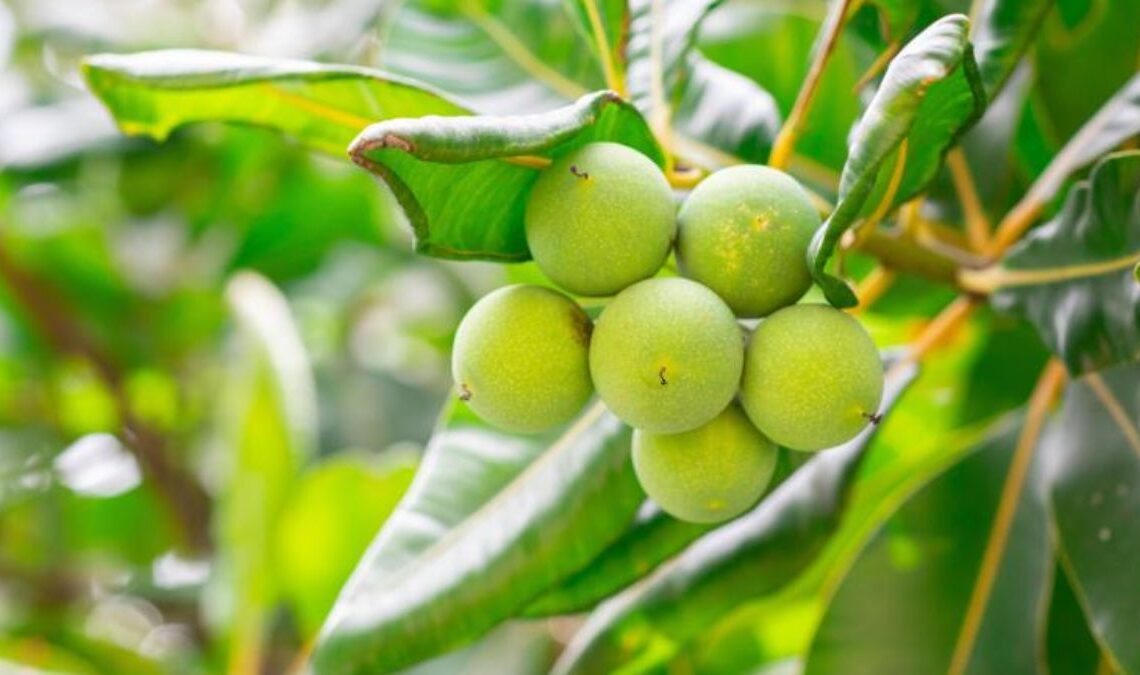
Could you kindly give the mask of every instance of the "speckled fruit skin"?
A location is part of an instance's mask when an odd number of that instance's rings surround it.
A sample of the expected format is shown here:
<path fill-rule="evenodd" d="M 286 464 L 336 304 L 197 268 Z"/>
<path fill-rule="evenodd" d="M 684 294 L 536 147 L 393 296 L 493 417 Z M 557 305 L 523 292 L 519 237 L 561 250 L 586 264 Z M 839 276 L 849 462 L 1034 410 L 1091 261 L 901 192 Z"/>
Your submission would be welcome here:
<path fill-rule="evenodd" d="M 732 404 L 710 422 L 693 430 L 677 434 L 655 434 L 639 430 L 634 432 L 632 454 L 635 471 L 644 490 L 664 511 L 679 519 L 699 523 L 723 522 L 740 514 L 756 503 L 768 485 L 774 472 L 778 455 L 778 448 L 757 430 L 737 404 Z"/>
<path fill-rule="evenodd" d="M 671 189 L 660 169 L 644 155 L 626 146 L 613 143 L 590 143 L 560 158 L 542 172 L 531 192 L 525 212 L 526 237 L 532 256 L 542 271 L 565 290 L 584 296 L 608 296 L 654 274 L 666 259 L 676 231 L 676 211 Z"/>
<path fill-rule="evenodd" d="M 807 194 L 795 179 L 778 170 L 763 166 L 748 165 L 721 169 L 699 184 L 683 203 L 678 218 L 677 251 L 682 273 L 716 291 L 739 317 L 761 317 L 797 301 L 810 288 L 811 276 L 806 261 L 807 248 L 821 221 Z"/>
<path fill-rule="evenodd" d="M 729 404 L 739 386 L 743 359 L 743 335 L 730 309 L 710 290 L 692 281 L 679 278 L 656 278 L 637 283 L 619 294 L 605 309 L 597 321 L 590 348 L 590 371 L 599 395 L 613 413 L 632 427 L 658 433 L 679 433 L 706 424 Z"/>
<path fill-rule="evenodd" d="M 567 422 L 579 412 L 592 393 L 588 362 L 590 321 L 581 308 L 566 296 L 554 290 L 532 285 L 515 285 L 498 289 L 485 296 L 470 309 L 457 330 L 452 355 L 452 371 L 458 395 L 485 421 L 508 432 L 530 433 L 543 431 Z"/>
<path fill-rule="evenodd" d="M 782 446 L 803 451 L 814 451 L 832 447 L 850 440 L 869 423 L 869 416 L 877 413 L 883 390 L 883 368 L 876 345 L 857 320 L 843 312 L 825 305 L 805 304 L 779 310 L 760 323 L 753 334 L 746 351 L 741 401 L 750 419 L 768 438 Z"/>

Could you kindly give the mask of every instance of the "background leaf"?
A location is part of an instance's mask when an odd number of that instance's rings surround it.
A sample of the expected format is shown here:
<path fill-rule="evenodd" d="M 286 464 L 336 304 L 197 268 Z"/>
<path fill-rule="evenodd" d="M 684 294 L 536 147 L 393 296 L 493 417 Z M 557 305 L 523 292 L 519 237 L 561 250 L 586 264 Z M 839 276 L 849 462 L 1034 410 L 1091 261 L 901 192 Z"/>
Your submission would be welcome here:
<path fill-rule="evenodd" d="M 313 660 L 320 673 L 384 672 L 399 669 L 472 640 L 521 609 L 542 591 L 582 567 L 622 533 L 645 498 L 632 471 L 629 453 L 630 430 L 596 404 L 531 466 L 455 530 L 387 580 L 373 578 L 373 551 L 366 554 L 360 570 L 343 592 L 323 633 Z"/>
<path fill-rule="evenodd" d="M 982 563 L 998 501 L 1003 493 L 1019 430 L 1018 424 L 1005 424 L 975 451 L 915 494 L 878 532 L 840 584 L 817 631 L 807 659 L 806 673 L 949 672 L 975 585 L 984 574 L 993 574 L 993 586 L 983 606 L 976 640 L 957 668 L 997 669 L 1006 672 L 1032 672 L 1040 649 L 1038 629 L 1046 607 L 1047 581 L 1051 563 L 1044 504 L 1031 488 L 1022 490 L 1003 556 L 994 568 L 984 569 Z M 899 641 L 899 631 L 906 631 L 910 639 Z"/>
<path fill-rule="evenodd" d="M 1045 17 L 1054 5 L 1054 0 L 984 0 L 975 15 L 971 36 L 980 75 L 988 97 L 992 100 L 1001 90 L 1032 43 Z"/>
<path fill-rule="evenodd" d="M 1140 544 L 1139 524 L 1134 516 L 1140 508 L 1140 432 L 1136 431 L 1140 413 L 1140 366 L 1133 363 L 1120 365 L 1075 381 L 1066 388 L 1061 420 L 1046 435 L 1042 449 L 1048 460 L 1049 503 L 1061 558 L 1080 603 L 1099 642 L 1109 650 L 1118 670 L 1128 672 L 1140 671 L 1140 647 L 1132 627 L 1140 624 L 1140 594 L 1129 580 Z"/>
<path fill-rule="evenodd" d="M 827 273 L 825 268 L 842 235 L 855 221 L 875 192 L 881 191 L 888 207 L 905 202 L 926 187 L 939 168 L 943 155 L 980 116 L 985 107 L 985 98 L 967 38 L 968 20 L 962 15 L 950 15 L 931 25 L 908 44 L 892 61 L 875 96 L 852 135 L 849 145 L 849 156 L 841 177 L 839 202 L 831 215 L 815 234 L 809 253 L 809 259 L 815 279 L 831 303 L 838 307 L 853 306 L 856 301 L 853 293 L 842 280 Z M 905 163 L 896 190 L 887 188 L 889 171 L 880 171 L 892 156 Z M 909 150 L 902 156 L 898 149 L 905 139 Z"/>
<path fill-rule="evenodd" d="M 1013 249 L 992 274 L 998 291 L 990 298 L 996 308 L 1030 320 L 1047 346 L 1063 360 L 1072 373 L 1081 373 L 1140 358 L 1140 285 L 1131 272 L 1140 259 L 1140 152 L 1127 152 L 1107 157 L 1094 168 L 1088 181 L 1073 187 L 1060 214 L 1052 221 L 1034 230 Z"/>

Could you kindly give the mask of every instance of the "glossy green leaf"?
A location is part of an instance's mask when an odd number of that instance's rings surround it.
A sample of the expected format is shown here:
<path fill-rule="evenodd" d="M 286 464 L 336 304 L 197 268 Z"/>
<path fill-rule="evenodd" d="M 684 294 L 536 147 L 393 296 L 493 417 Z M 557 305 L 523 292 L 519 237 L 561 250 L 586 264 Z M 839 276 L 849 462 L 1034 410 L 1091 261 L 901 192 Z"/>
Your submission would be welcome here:
<path fill-rule="evenodd" d="M 665 666 L 681 648 L 714 621 L 741 604 L 774 591 L 795 578 L 816 557 L 838 525 L 847 500 L 848 489 L 875 429 L 873 425 L 847 444 L 814 456 L 750 512 L 702 537 L 657 572 L 598 607 L 567 648 L 554 671 L 559 674 L 609 672 L 628 662 L 642 672 Z M 890 407 L 913 378 L 913 369 L 897 371 L 888 383 L 882 410 Z"/>
<path fill-rule="evenodd" d="M 1054 0 L 984 0 L 978 7 L 971 35 L 979 72 L 988 97 L 992 100 L 1002 88 L 1036 37 L 1042 22 L 1054 4 Z"/>
<path fill-rule="evenodd" d="M 1042 448 L 1049 460 L 1049 501 L 1062 561 L 1098 641 L 1108 649 L 1119 672 L 1140 672 L 1140 643 L 1136 639 L 1135 627 L 1140 624 L 1140 597 L 1135 580 L 1136 561 L 1140 558 L 1140 524 L 1135 515 L 1140 511 L 1140 433 L 1136 424 L 1140 417 L 1140 366 L 1131 362 L 1074 381 L 1066 388 L 1061 421 L 1050 429 Z"/>
<path fill-rule="evenodd" d="M 1006 482 L 1020 429 L 1019 418 L 1003 423 L 981 446 L 917 493 L 887 522 L 861 554 L 832 597 L 807 657 L 806 673 L 956 672 L 1033 672 L 1041 647 L 1038 627 L 1045 612 L 1051 559 L 1045 505 L 1026 480 L 1018 482 L 1019 499 L 1010 527 L 999 540 L 1002 554 L 991 568 L 984 564 L 998 502 L 1011 484 Z M 966 629 L 968 607 L 979 613 L 976 632 Z M 987 594 L 976 604 L 975 585 L 993 582 Z M 900 629 L 908 636 L 900 641 Z"/>
<path fill-rule="evenodd" d="M 628 526 L 644 497 L 633 473 L 629 455 L 630 430 L 595 404 L 530 466 L 458 526 L 414 558 L 395 551 L 403 559 L 394 574 L 383 556 L 390 536 L 384 530 L 341 595 L 318 644 L 314 664 L 319 673 L 385 672 L 402 668 L 468 642 L 519 611 L 543 591 L 583 566 L 613 542 Z M 482 452 L 494 453 L 493 437 L 477 436 L 466 443 L 493 443 Z M 416 500 L 425 488 L 414 486 L 407 499 Z"/>
<path fill-rule="evenodd" d="M 626 62 L 625 54 L 627 41 L 629 36 L 629 8 L 626 0 L 563 0 L 575 18 L 580 32 L 591 46 L 599 63 L 599 72 L 604 73 L 603 59 L 608 59 L 618 80 L 624 82 Z M 596 16 L 597 26 L 592 16 Z M 601 27 L 601 33 L 598 32 L 597 27 Z M 603 46 L 608 50 L 603 52 Z"/>
<path fill-rule="evenodd" d="M 1054 220 L 1034 230 L 1008 253 L 991 277 L 998 291 L 990 298 L 996 308 L 1030 320 L 1046 345 L 1064 361 L 1071 372 L 1081 373 L 1140 358 L 1140 286 L 1132 272 L 1140 257 L 1140 152 L 1126 152 L 1110 156 L 1095 166 L 1088 181 L 1073 187 L 1061 212 Z"/>
<path fill-rule="evenodd" d="M 222 52 L 195 50 L 165 50 L 124 55 L 103 54 L 86 58 L 82 69 L 91 91 L 102 100 L 125 133 L 148 135 L 162 141 L 177 127 L 193 122 L 220 121 L 265 126 L 294 137 L 311 147 L 340 156 L 354 137 L 368 125 L 382 119 L 428 115 L 460 115 L 468 112 L 464 107 L 426 86 L 401 77 L 359 67 L 265 58 Z"/>
<path fill-rule="evenodd" d="M 282 593 L 293 609 L 302 634 L 308 639 L 315 636 L 338 594 L 370 542 L 407 489 L 415 470 L 415 463 L 408 457 L 396 457 L 383 462 L 368 461 L 361 457 L 341 456 L 327 460 L 307 469 L 298 479 L 277 523 L 273 548 Z"/>
<path fill-rule="evenodd" d="M 857 299 L 843 280 L 826 272 L 826 266 L 844 232 L 853 225 L 869 202 L 875 208 L 897 206 L 922 191 L 938 171 L 944 154 L 982 114 L 986 101 L 967 36 L 969 22 L 963 15 L 950 15 L 932 24 L 901 50 L 891 63 L 876 94 L 853 133 L 849 145 L 849 155 L 842 174 L 839 199 L 834 212 L 815 234 L 808 256 L 814 277 L 833 306 L 852 307 Z M 896 190 L 886 187 L 895 171 L 883 168 L 901 160 L 905 162 Z M 899 148 L 905 140 L 907 149 L 904 155 Z M 879 199 L 871 198 L 881 192 Z"/>
<path fill-rule="evenodd" d="M 426 117 L 385 121 L 366 128 L 350 146 L 352 159 L 386 181 L 407 214 L 415 232 L 417 251 L 437 257 L 515 261 L 529 259 L 523 220 L 529 188 L 538 177 L 537 169 L 510 161 L 519 155 L 551 157 L 593 141 L 618 141 L 639 150 L 659 164 L 664 160 L 651 132 L 636 110 L 611 92 L 600 92 L 583 97 L 571 105 L 544 113 L 514 116 Z"/>

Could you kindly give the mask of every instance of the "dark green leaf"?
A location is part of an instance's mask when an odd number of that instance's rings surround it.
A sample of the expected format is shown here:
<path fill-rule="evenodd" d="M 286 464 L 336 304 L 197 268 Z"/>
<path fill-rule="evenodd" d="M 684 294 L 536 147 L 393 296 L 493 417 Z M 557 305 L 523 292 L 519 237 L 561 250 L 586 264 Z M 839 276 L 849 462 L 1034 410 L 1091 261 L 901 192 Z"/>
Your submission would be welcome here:
<path fill-rule="evenodd" d="M 1024 197 L 1025 201 L 1045 204 L 1052 200 L 1061 190 L 1070 175 L 1098 159 L 1128 139 L 1140 133 L 1140 73 L 1134 77 L 1093 116 L 1081 128 L 1049 164 L 1045 170 L 1035 181 Z"/>
<path fill-rule="evenodd" d="M 710 12 L 722 4 L 722 0 L 668 0 L 664 2 L 638 0 L 630 4 L 630 35 L 628 49 L 628 87 L 631 99 L 656 128 L 674 125 L 683 137 L 676 143 L 683 151 L 686 140 L 708 145 L 746 160 L 758 162 L 765 159 L 780 125 L 780 116 L 773 97 L 755 82 L 710 61 L 693 48 L 701 25 Z"/>
<path fill-rule="evenodd" d="M 975 15 L 971 38 L 974 45 L 978 68 L 988 97 L 992 100 L 1002 88 L 1035 38 L 1043 20 L 1053 6 L 1055 0 L 984 0 Z"/>
<path fill-rule="evenodd" d="M 771 592 L 789 582 L 814 560 L 838 525 L 845 506 L 848 490 L 870 439 L 874 437 L 876 427 L 872 426 L 849 443 L 813 457 L 752 511 L 706 535 L 652 575 L 597 608 L 564 653 L 555 670 L 560 674 L 610 672 L 625 663 L 636 663 L 641 670 L 659 669 L 714 621 L 741 604 Z M 896 371 L 890 380 L 882 409 L 888 409 L 914 377 L 913 368 Z"/>
<path fill-rule="evenodd" d="M 122 129 L 128 134 L 145 134 L 163 141 L 173 129 L 192 122 L 221 121 L 265 126 L 294 137 L 313 148 L 341 156 L 352 139 L 369 124 L 381 119 L 427 115 L 460 115 L 468 112 L 464 107 L 425 86 L 406 79 L 366 68 L 326 65 L 305 61 L 279 60 L 222 52 L 195 50 L 166 50 L 124 55 L 101 54 L 87 58 L 82 69 L 89 87 L 106 105 Z"/>
<path fill-rule="evenodd" d="M 1098 641 L 1110 651 L 1120 672 L 1140 672 L 1140 645 L 1134 628 L 1140 624 L 1140 593 L 1134 579 L 1140 554 L 1140 521 L 1135 517 L 1140 510 L 1140 431 L 1136 428 L 1140 415 L 1140 366 L 1132 362 L 1072 382 L 1066 389 L 1061 421 L 1051 428 L 1042 448 L 1049 460 L 1049 497 L 1061 558 Z"/>
<path fill-rule="evenodd" d="M 978 283 L 998 289 L 991 299 L 996 308 L 1026 318 L 1034 325 L 1045 344 L 1064 361 L 1072 373 L 1083 373 L 1140 357 L 1140 285 L 1133 276 L 1133 268 L 1140 259 L 1140 152 L 1128 152 L 1110 156 L 1094 167 L 1089 180 L 1073 187 L 1060 214 L 1052 221 L 1036 229 L 1010 251 L 999 267 L 976 274 Z"/>
<path fill-rule="evenodd" d="M 416 233 L 418 251 L 438 257 L 516 261 L 529 259 L 523 220 L 527 195 L 539 171 L 512 161 L 520 155 L 550 157 L 594 141 L 619 141 L 639 150 L 660 164 L 664 158 L 645 122 L 633 107 L 608 91 L 583 96 L 577 103 L 548 112 L 521 116 L 426 117 L 382 122 L 366 128 L 349 147 L 353 159 L 385 180 L 405 210 Z"/>
<path fill-rule="evenodd" d="M 998 542 L 1004 547 L 992 567 L 984 564 L 998 503 L 1011 484 L 1006 481 L 1021 425 L 1009 419 L 979 448 L 914 495 L 882 528 L 849 571 L 830 602 L 807 658 L 806 673 L 963 672 L 1033 672 L 1040 647 L 1037 617 L 1044 616 L 1051 560 L 1045 506 L 1030 484 L 1018 483 L 1019 499 L 1011 525 Z M 968 607 L 979 612 L 976 633 L 964 635 Z M 993 582 L 991 588 L 976 605 L 975 586 L 984 580 Z"/>
<path fill-rule="evenodd" d="M 634 476 L 629 456 L 630 431 L 598 404 L 594 406 L 532 465 L 465 521 L 392 575 L 385 572 L 384 531 L 340 597 L 318 645 L 314 662 L 319 673 L 385 672 L 402 668 L 470 641 L 522 609 L 540 593 L 589 562 L 625 530 L 645 497 Z M 415 486 L 408 499 L 416 499 L 422 488 Z"/>
<path fill-rule="evenodd" d="M 868 203 L 875 207 L 881 200 L 889 208 L 904 202 L 922 191 L 935 176 L 944 154 L 981 115 L 986 101 L 967 36 L 969 21 L 963 15 L 950 15 L 931 25 L 903 48 L 890 64 L 879 89 L 850 138 L 848 159 L 841 178 L 839 201 L 833 213 L 817 232 L 809 252 L 809 261 L 816 281 L 832 304 L 839 307 L 853 306 L 857 300 L 844 280 L 826 273 L 826 266 L 841 237 L 860 215 Z M 881 170 L 898 162 L 905 161 L 897 189 L 887 187 L 895 170 Z M 904 155 L 899 148 L 905 140 L 907 150 Z"/>

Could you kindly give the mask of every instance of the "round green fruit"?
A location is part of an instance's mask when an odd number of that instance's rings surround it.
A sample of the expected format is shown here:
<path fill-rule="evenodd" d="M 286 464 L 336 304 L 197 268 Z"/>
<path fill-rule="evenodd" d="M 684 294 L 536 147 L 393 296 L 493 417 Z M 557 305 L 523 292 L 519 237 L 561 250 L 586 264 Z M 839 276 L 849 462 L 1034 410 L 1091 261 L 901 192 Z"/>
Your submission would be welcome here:
<path fill-rule="evenodd" d="M 509 431 L 527 433 L 543 431 L 564 423 L 577 414 L 592 393 L 588 362 L 591 321 L 578 305 L 559 292 L 538 286 L 516 285 L 499 289 L 485 296 L 470 309 L 457 330 L 452 355 L 452 371 L 459 397 L 478 415 L 490 424 Z"/>
<path fill-rule="evenodd" d="M 853 438 L 876 416 L 883 389 L 883 367 L 874 342 L 857 320 L 843 312 L 824 305 L 809 304 L 789 307 L 776 312 L 760 323 L 753 334 L 746 351 L 741 401 L 750 419 L 768 438 L 782 446 L 803 451 L 813 451 L 836 446 Z"/>
<path fill-rule="evenodd" d="M 626 146 L 613 143 L 591 143 L 564 155 L 544 170 L 534 185 L 526 207 L 525 220 L 527 242 L 532 255 L 540 269 L 557 284 L 573 293 L 586 296 L 608 296 L 652 275 L 661 267 L 669 252 L 676 229 L 675 207 L 670 187 L 660 169 L 644 155 Z"/>
<path fill-rule="evenodd" d="M 656 433 L 675 433 L 691 430 L 708 422 L 728 405 L 739 386 L 743 359 L 743 334 L 730 310 L 715 293 L 695 282 L 679 278 L 657 278 L 640 282 L 624 290 L 606 307 L 597 321 L 590 349 L 590 371 L 601 399 L 614 414 L 631 426 Z"/>
<path fill-rule="evenodd" d="M 775 471 L 778 448 L 756 429 L 738 405 L 732 404 L 710 422 L 693 430 L 676 434 L 655 434 L 641 430 L 634 432 L 632 455 L 635 472 L 645 492 L 666 512 L 681 520 L 700 523 L 717 523 L 733 518 L 755 504 L 768 485 Z"/>
<path fill-rule="evenodd" d="M 821 221 L 805 190 L 789 175 L 770 167 L 749 165 L 729 168 L 716 172 L 697 186 L 682 205 L 678 218 L 677 252 L 682 273 L 716 291 L 739 317 L 761 317 L 797 301 L 810 288 L 811 276 L 806 261 L 806 249 Z"/>

